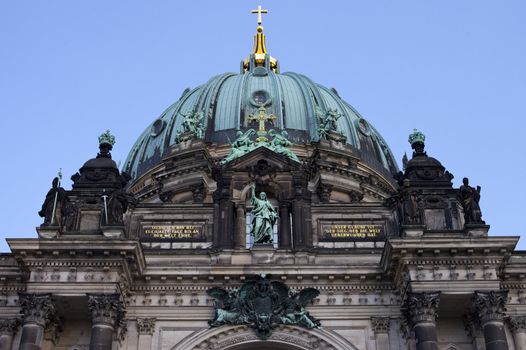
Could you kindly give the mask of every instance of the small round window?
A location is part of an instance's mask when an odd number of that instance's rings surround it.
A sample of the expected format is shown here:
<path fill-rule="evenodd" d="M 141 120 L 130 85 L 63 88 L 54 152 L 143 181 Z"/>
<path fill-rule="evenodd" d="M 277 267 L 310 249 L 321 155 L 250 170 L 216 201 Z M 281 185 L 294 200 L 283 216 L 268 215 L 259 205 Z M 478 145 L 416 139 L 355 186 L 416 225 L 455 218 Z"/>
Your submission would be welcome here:
<path fill-rule="evenodd" d="M 270 104 L 270 100 L 269 95 L 266 91 L 262 90 L 257 90 L 259 91 L 255 91 L 252 95 L 252 103 L 257 106 L 267 105 Z"/>
<path fill-rule="evenodd" d="M 165 121 L 161 119 L 157 119 L 153 124 L 151 128 L 150 134 L 152 137 L 156 137 L 157 136 L 161 133 L 165 126 Z"/>
<path fill-rule="evenodd" d="M 358 122 L 358 127 L 359 131 L 363 133 L 363 134 L 368 136 L 370 133 L 370 129 L 369 125 L 367 121 L 363 119 L 359 119 Z"/>

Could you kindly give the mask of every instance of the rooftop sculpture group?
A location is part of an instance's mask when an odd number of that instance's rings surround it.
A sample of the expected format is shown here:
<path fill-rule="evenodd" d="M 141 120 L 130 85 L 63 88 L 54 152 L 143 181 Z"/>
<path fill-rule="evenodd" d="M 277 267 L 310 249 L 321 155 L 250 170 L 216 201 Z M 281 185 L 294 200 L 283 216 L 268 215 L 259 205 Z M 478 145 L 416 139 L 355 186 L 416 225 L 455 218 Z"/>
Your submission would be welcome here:
<path fill-rule="evenodd" d="M 325 140 L 329 139 L 329 134 L 332 132 L 338 132 L 337 121 L 343 115 L 335 109 L 328 109 L 326 113 L 323 113 L 321 109 L 317 107 L 316 114 L 318 122 L 318 134 L 320 139 Z"/>
<path fill-rule="evenodd" d="M 203 138 L 206 127 L 204 119 L 204 113 L 196 109 L 181 115 L 185 118 L 182 123 L 182 131 L 179 131 L 176 137 L 178 142 L 188 141 L 190 138 Z"/>
<path fill-rule="evenodd" d="M 237 137 L 235 141 L 231 143 L 231 148 L 230 153 L 219 164 L 225 164 L 250 152 L 259 147 L 265 147 L 277 153 L 299 162 L 299 158 L 287 147 L 294 145 L 288 139 L 288 134 L 286 130 L 281 130 L 281 132 L 272 129 L 267 132 L 265 129 L 265 121 L 273 121 L 277 118 L 275 116 L 266 114 L 265 107 L 261 106 L 258 110 L 258 115 L 250 115 L 249 120 L 257 122 L 259 124 L 259 128 L 257 132 L 253 129 L 249 129 L 244 132 L 240 131 L 237 131 Z M 251 138 L 257 134 L 258 136 L 254 142 Z M 273 138 L 272 141 L 268 139 L 267 135 Z"/>

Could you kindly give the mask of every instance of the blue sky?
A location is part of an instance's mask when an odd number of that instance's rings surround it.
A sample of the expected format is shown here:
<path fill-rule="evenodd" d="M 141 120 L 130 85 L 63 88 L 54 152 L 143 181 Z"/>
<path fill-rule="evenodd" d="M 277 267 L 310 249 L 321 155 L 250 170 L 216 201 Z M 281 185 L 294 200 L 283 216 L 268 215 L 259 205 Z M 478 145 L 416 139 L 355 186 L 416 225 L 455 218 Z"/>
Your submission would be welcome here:
<path fill-rule="evenodd" d="M 410 152 L 407 136 L 415 126 L 427 135 L 427 153 L 438 159 L 454 176 L 457 188 L 465 175 L 473 185 L 482 185 L 481 208 L 492 235 L 526 235 L 525 205 L 526 191 L 526 169 L 524 156 L 526 83 L 526 1 L 510 1 L 259 1 L 40 1 L 8 0 L 0 2 L 0 124 L 3 159 L 0 180 L 3 189 L 0 207 L 0 237 L 36 237 L 35 227 L 42 221 L 37 213 L 58 167 L 63 169 L 66 189 L 70 189 L 69 177 L 97 152 L 97 136 L 109 127 L 117 139 L 112 158 L 123 163 L 133 143 L 146 126 L 179 97 L 184 89 L 202 84 L 214 75 L 239 69 L 239 63 L 251 50 L 256 21 L 249 11 L 260 4 L 271 12 L 263 18 L 268 51 L 280 61 L 282 71 L 301 72 L 322 85 L 333 87 L 381 132 L 400 162 L 404 152 Z M 518 248 L 526 250 L 526 241 L 522 239 Z M 0 251 L 8 251 L 2 238 Z"/>

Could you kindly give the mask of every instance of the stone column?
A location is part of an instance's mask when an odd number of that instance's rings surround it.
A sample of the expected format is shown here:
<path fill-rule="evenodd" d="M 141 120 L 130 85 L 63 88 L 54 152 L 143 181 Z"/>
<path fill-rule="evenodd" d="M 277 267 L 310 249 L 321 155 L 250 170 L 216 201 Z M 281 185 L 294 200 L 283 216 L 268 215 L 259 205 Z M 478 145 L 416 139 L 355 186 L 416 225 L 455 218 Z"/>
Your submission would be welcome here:
<path fill-rule="evenodd" d="M 116 327 L 119 326 L 125 315 L 123 304 L 120 300 L 118 294 L 88 294 L 88 305 L 92 314 L 92 325 L 90 343 L 90 350 L 111 350 L 112 348 L 113 335 Z"/>
<path fill-rule="evenodd" d="M 237 222 L 235 244 L 237 248 L 245 248 L 246 246 L 246 216 L 245 209 L 243 205 L 237 204 L 236 209 L 236 224 Z"/>
<path fill-rule="evenodd" d="M 20 299 L 21 311 L 23 315 L 23 324 L 19 350 L 40 350 L 46 327 L 52 323 L 57 323 L 58 318 L 56 309 L 52 301 L 50 294 L 32 294 L 20 293 Z"/>
<path fill-rule="evenodd" d="M 278 243 L 280 248 L 284 248 L 287 249 L 291 248 L 291 231 L 290 208 L 290 203 L 281 203 L 279 209 L 280 213 L 279 214 L 280 225 L 279 230 L 279 241 Z"/>
<path fill-rule="evenodd" d="M 510 328 L 513 334 L 515 346 L 515 350 L 526 350 L 526 315 L 519 316 L 510 316 L 509 321 Z"/>
<path fill-rule="evenodd" d="M 469 313 L 466 317 L 464 321 L 467 334 L 472 340 L 472 344 L 473 350 L 485 350 L 485 344 L 480 323 L 480 321 L 475 313 Z"/>
<path fill-rule="evenodd" d="M 430 293 L 408 293 L 405 303 L 402 310 L 407 322 L 415 333 L 416 343 L 416 350 L 438 350 L 437 340 L 436 321 L 440 295 L 439 291 Z"/>
<path fill-rule="evenodd" d="M 507 291 L 501 291 L 479 292 L 476 291 L 475 294 L 473 307 L 477 317 L 479 318 L 483 331 L 486 346 L 486 350 L 507 350 L 508 346 L 506 338 L 504 320 L 505 305 L 507 296 Z"/>
<path fill-rule="evenodd" d="M 306 248 L 312 246 L 312 232 L 311 201 L 311 193 L 308 189 L 308 182 L 306 172 L 297 172 L 293 174 L 294 194 L 291 207 L 292 217 L 292 232 L 293 240 L 292 244 L 294 248 Z"/>
<path fill-rule="evenodd" d="M 390 317 L 371 317 L 371 323 L 372 329 L 375 334 L 376 346 L 376 350 L 389 350 L 389 341 Z"/>
<path fill-rule="evenodd" d="M 17 318 L 7 318 L 5 319 L 0 319 L 0 350 L 11 350 L 14 336 L 17 332 L 21 321 Z"/>
<path fill-rule="evenodd" d="M 151 349 L 152 345 L 152 337 L 155 329 L 155 325 L 156 319 L 154 318 L 144 318 L 140 319 L 137 319 L 137 330 L 139 339 L 138 340 L 138 350 L 146 350 Z"/>

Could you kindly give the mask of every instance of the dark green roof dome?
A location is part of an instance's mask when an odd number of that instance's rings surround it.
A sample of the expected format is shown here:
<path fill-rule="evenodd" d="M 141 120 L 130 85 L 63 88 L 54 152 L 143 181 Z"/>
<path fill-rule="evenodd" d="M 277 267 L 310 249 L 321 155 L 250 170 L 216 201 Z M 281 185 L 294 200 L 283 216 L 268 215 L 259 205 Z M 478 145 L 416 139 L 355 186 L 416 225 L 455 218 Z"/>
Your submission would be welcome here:
<path fill-rule="evenodd" d="M 258 127 L 247 122 L 248 114 L 255 114 L 260 105 L 264 104 L 269 114 L 274 114 L 277 118 L 272 128 L 287 130 L 291 141 L 297 144 L 305 144 L 318 140 L 318 125 L 316 113 L 326 113 L 330 110 L 335 110 L 343 116 L 337 120 L 338 129 L 347 139 L 347 143 L 355 148 L 362 161 L 376 168 L 382 168 L 392 173 L 398 172 L 394 158 L 385 141 L 375 129 L 350 105 L 341 99 L 335 89 L 330 89 L 315 83 L 305 76 L 297 73 L 288 73 L 280 74 L 264 67 L 257 67 L 251 71 L 246 71 L 240 74 L 227 73 L 213 77 L 205 84 L 191 90 L 185 90 L 180 99 L 164 111 L 159 118 L 146 128 L 133 147 L 123 169 L 136 179 L 145 172 L 161 162 L 162 157 L 166 155 L 171 145 L 175 144 L 185 115 L 193 111 L 199 111 L 204 113 L 207 125 L 203 138 L 208 142 L 220 144 L 224 144 L 236 138 L 236 131 Z"/>

